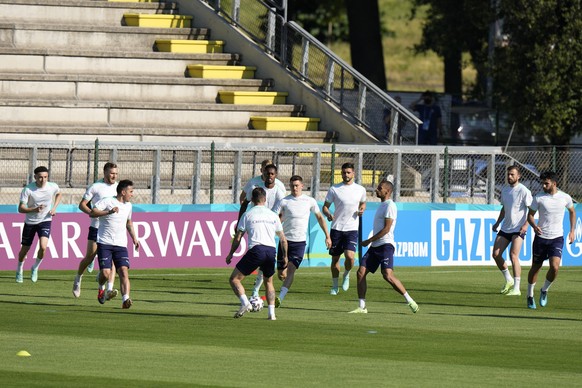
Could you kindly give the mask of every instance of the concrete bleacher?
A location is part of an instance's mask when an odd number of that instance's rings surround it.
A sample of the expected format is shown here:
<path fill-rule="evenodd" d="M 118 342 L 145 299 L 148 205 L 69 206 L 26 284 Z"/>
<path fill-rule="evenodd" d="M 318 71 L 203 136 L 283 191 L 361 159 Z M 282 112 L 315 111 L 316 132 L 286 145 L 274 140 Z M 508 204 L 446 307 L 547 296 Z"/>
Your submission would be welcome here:
<path fill-rule="evenodd" d="M 109 2 L 102 0 L 0 0 L 0 139 L 91 140 L 97 137 L 105 141 L 169 141 L 173 142 L 223 140 L 231 142 L 316 143 L 334 141 L 337 137 L 335 130 L 318 128 L 319 118 L 315 117 L 302 127 L 292 120 L 303 123 L 310 112 L 301 101 L 274 100 L 271 104 L 251 99 L 238 103 L 221 103 L 220 92 L 236 92 L 255 93 L 264 99 L 265 92 L 287 92 L 276 88 L 273 79 L 192 77 L 187 67 L 194 65 L 230 66 L 245 64 L 240 53 L 226 52 L 204 53 L 160 52 L 155 41 L 208 41 L 213 35 L 193 14 L 193 26 L 187 28 L 127 27 L 126 15 L 180 15 L 178 3 L 132 2 Z M 256 124 L 271 121 L 271 125 Z M 280 125 L 282 118 L 290 118 Z"/>

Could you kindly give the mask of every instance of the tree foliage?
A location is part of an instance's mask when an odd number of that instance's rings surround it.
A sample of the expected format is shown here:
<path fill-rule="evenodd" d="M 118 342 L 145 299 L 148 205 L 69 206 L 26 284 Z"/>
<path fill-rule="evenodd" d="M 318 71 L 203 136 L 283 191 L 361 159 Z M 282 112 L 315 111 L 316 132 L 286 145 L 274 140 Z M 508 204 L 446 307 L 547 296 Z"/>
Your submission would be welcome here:
<path fill-rule="evenodd" d="M 566 144 L 573 135 L 581 133 L 582 101 L 582 12 L 580 0 L 516 0 L 501 2 L 499 11 L 503 21 L 503 32 L 508 39 L 496 49 L 494 70 L 495 78 L 494 87 L 497 103 L 512 114 L 520 127 L 534 133 L 547 136 L 553 144 Z"/>
<path fill-rule="evenodd" d="M 289 19 L 298 22 L 306 30 L 320 41 L 328 44 L 334 41 L 348 41 L 349 35 L 348 19 L 344 2 L 335 0 L 322 0 L 318 1 L 306 0 L 290 0 L 288 4 L 289 10 Z"/>

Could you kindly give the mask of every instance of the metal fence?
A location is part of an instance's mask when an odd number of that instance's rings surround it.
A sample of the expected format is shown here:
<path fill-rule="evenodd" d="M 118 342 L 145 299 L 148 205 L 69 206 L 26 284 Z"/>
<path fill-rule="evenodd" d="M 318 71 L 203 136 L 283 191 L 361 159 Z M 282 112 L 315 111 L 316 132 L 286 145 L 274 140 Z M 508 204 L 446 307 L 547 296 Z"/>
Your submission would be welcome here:
<path fill-rule="evenodd" d="M 272 159 L 279 169 L 278 177 L 287 185 L 290 177 L 296 174 L 303 176 L 307 193 L 322 201 L 330 185 L 341 182 L 341 165 L 348 161 L 356 166 L 356 181 L 365 187 L 372 201 L 377 183 L 385 178 L 395 183 L 394 199 L 400 202 L 467 203 L 476 204 L 497 203 L 501 186 L 505 183 L 505 170 L 508 165 L 521 165 L 523 183 L 535 193 L 540 191 L 539 172 L 554 169 L 560 176 L 559 187 L 573 196 L 578 202 L 582 197 L 582 149 L 558 149 L 554 147 L 536 150 L 511 149 L 505 154 L 500 148 L 482 147 L 477 148 L 433 146 L 426 147 L 404 146 L 304 145 L 263 145 L 202 143 L 183 146 L 172 144 L 136 144 L 103 143 L 97 147 L 92 143 L 44 143 L 0 142 L 0 204 L 16 204 L 21 188 L 32 180 L 32 170 L 42 164 L 50 169 L 50 178 L 64 190 L 63 203 L 78 203 L 86 187 L 102 174 L 101 169 L 106 161 L 116 162 L 119 166 L 120 179 L 134 180 L 136 190 L 135 203 L 152 204 L 224 204 L 237 203 L 242 187 L 252 177 L 259 174 L 260 162 L 265 159 Z"/>
<path fill-rule="evenodd" d="M 286 22 L 285 18 L 277 13 L 278 8 L 283 7 L 283 2 L 277 2 L 280 7 L 272 7 L 260 0 L 245 0 L 244 4 L 239 0 L 193 0 L 203 1 L 215 9 L 217 13 L 239 28 L 268 53 L 278 60 L 280 64 L 295 76 L 315 89 L 323 99 L 336 106 L 340 111 L 378 139 L 393 144 L 417 144 L 417 130 L 420 120 L 412 113 L 346 63 L 295 22 Z"/>

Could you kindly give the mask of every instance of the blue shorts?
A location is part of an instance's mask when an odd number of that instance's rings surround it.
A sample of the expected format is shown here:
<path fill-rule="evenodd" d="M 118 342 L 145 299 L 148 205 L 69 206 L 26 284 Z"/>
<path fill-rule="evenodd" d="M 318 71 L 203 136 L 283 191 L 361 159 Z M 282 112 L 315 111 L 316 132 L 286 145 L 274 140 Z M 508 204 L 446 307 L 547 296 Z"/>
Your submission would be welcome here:
<path fill-rule="evenodd" d="M 118 269 L 124 266 L 130 268 L 129 260 L 128 255 L 128 251 L 126 247 L 117 246 L 105 244 L 97 243 L 97 251 L 99 266 L 100 269 L 112 269 L 112 261 L 115 266 Z"/>
<path fill-rule="evenodd" d="M 526 233 L 521 234 L 520 232 L 516 232 L 510 233 L 504 232 L 500 230 L 497 235 L 497 236 L 502 237 L 509 241 L 512 241 L 514 236 L 518 236 L 522 238 L 523 240 L 525 237 Z"/>
<path fill-rule="evenodd" d="M 96 242 L 97 240 L 98 230 L 99 229 L 91 226 L 90 225 L 87 238 L 88 240 Z"/>
<path fill-rule="evenodd" d="M 236 267 L 243 275 L 247 276 L 249 275 L 258 268 L 263 272 L 264 277 L 272 277 L 275 271 L 276 251 L 274 247 L 260 245 L 256 245 L 249 250 L 247 252 L 237 264 Z"/>
<path fill-rule="evenodd" d="M 332 256 L 339 256 L 347 250 L 351 251 L 356 252 L 357 245 L 358 241 L 358 231 L 339 231 L 332 228 L 330 232 L 330 237 L 332 242 L 332 246 L 329 250 L 329 254 Z"/>
<path fill-rule="evenodd" d="M 22 236 L 21 245 L 30 247 L 34 239 L 35 233 L 39 238 L 44 237 L 49 238 L 51 231 L 51 221 L 45 221 L 38 224 L 26 224 L 26 222 L 22 231 Z"/>
<path fill-rule="evenodd" d="M 299 268 L 303 260 L 306 246 L 306 242 L 296 242 L 287 240 L 288 248 L 288 262 L 293 263 L 296 268 Z M 280 248 L 277 253 L 277 257 L 282 260 Z M 282 269 L 279 265 L 279 260 L 278 263 L 278 269 Z"/>
<path fill-rule="evenodd" d="M 393 261 L 395 249 L 393 245 L 388 243 L 377 247 L 370 247 L 366 253 L 361 260 L 360 265 L 366 268 L 370 273 L 375 273 L 380 265 L 382 270 L 387 269 L 393 269 Z"/>
<path fill-rule="evenodd" d="M 561 259 L 562 255 L 562 251 L 564 243 L 564 238 L 560 237 L 553 239 L 545 239 L 535 235 L 532 250 L 533 257 L 531 262 L 539 264 L 552 257 L 557 257 Z"/>

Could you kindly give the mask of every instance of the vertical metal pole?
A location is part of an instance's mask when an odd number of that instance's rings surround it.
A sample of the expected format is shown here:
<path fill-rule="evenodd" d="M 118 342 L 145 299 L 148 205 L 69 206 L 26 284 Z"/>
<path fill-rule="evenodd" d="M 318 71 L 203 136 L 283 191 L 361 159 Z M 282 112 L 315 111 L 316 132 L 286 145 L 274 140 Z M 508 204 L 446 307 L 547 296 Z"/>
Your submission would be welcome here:
<path fill-rule="evenodd" d="M 215 170 L 214 172 L 215 166 L 215 143 L 214 140 L 211 144 L 211 155 L 210 176 L 210 204 L 214 204 L 214 192 Z"/>
<path fill-rule="evenodd" d="M 362 123 L 365 122 L 365 118 L 366 98 L 367 90 L 366 86 L 361 83 L 359 84 L 358 93 L 358 105 L 356 114 L 356 118 L 362 122 Z"/>
<path fill-rule="evenodd" d="M 97 138 L 95 139 L 94 152 L 94 159 L 93 178 L 93 182 L 96 182 L 99 178 L 99 139 Z"/>
<path fill-rule="evenodd" d="M 276 43 L 276 38 L 275 34 L 276 30 L 276 8 L 267 8 L 268 15 L 267 22 L 267 27 L 266 45 L 273 53 L 275 50 Z"/>
<path fill-rule="evenodd" d="M 173 196 L 175 187 L 176 167 L 176 158 L 177 160 L 176 150 L 173 150 L 172 153 L 172 157 L 171 176 L 171 193 Z"/>
<path fill-rule="evenodd" d="M 51 174 L 52 168 L 52 155 L 53 149 L 51 148 L 49 148 L 48 153 L 48 165 L 47 167 L 49 171 L 49 174 Z"/>
<path fill-rule="evenodd" d="M 336 151 L 335 153 L 336 147 L 335 142 L 333 145 L 332 143 L 331 156 L 331 171 L 330 186 L 332 186 L 334 185 L 335 165 L 335 157 Z"/>
<path fill-rule="evenodd" d="M 402 155 L 401 151 L 398 151 L 396 155 L 396 162 L 394 178 L 395 182 L 393 182 L 394 188 L 394 201 L 396 202 L 400 200 L 401 191 L 402 173 Z"/>
<path fill-rule="evenodd" d="M 233 203 L 235 204 L 239 203 L 239 194 L 242 190 L 241 186 L 242 164 L 242 151 L 238 150 L 240 151 L 236 151 L 235 156 L 234 172 L 233 177 L 234 178 L 232 195 Z"/>
<path fill-rule="evenodd" d="M 292 158 L 292 170 L 291 174 L 292 176 L 296 174 L 296 162 L 297 154 L 298 153 L 294 152 Z"/>
<path fill-rule="evenodd" d="M 325 91 L 328 96 L 331 97 L 333 92 L 334 76 L 335 68 L 335 64 L 331 58 L 329 58 L 327 64 L 326 68 L 327 74 L 325 87 Z"/>
<path fill-rule="evenodd" d="M 91 151 L 89 148 L 87 151 L 86 176 L 85 185 L 86 187 L 87 185 L 88 187 L 91 174 Z"/>
<path fill-rule="evenodd" d="M 301 62 L 300 73 L 303 77 L 307 79 L 308 77 L 308 68 L 309 54 L 310 44 L 308 40 L 304 37 L 303 36 L 302 43 L 302 57 Z"/>
<path fill-rule="evenodd" d="M 438 198 L 439 190 L 439 166 L 440 156 L 438 152 L 437 152 L 433 155 L 432 162 L 433 172 L 431 188 L 431 202 L 436 203 Z"/>
<path fill-rule="evenodd" d="M 448 147 L 445 147 L 444 154 L 444 167 L 443 188 L 443 203 L 447 203 L 448 194 L 449 178 L 449 172 L 450 174 L 449 167 L 449 160 Z"/>
<path fill-rule="evenodd" d="M 199 193 L 201 188 L 200 183 L 201 185 L 200 173 L 201 175 L 201 151 L 196 150 L 194 156 L 194 168 L 192 180 L 192 204 L 197 204 L 199 201 Z"/>
<path fill-rule="evenodd" d="M 239 25 L 240 15 L 240 0 L 235 0 L 233 1 L 232 10 L 232 18 L 235 24 Z"/>
<path fill-rule="evenodd" d="M 319 150 L 315 155 L 314 166 L 313 177 L 313 181 L 311 191 L 311 196 L 317 201 L 319 197 L 320 186 L 321 180 L 320 182 L 321 172 L 321 153 Z"/>
<path fill-rule="evenodd" d="M 152 204 L 156 204 L 159 202 L 160 186 L 161 157 L 161 150 L 157 148 L 154 152 L 154 157 L 152 169 L 153 169 L 152 174 L 151 194 L 151 198 Z"/>
<path fill-rule="evenodd" d="M 557 173 L 557 151 L 556 146 L 553 146 L 552 149 L 552 171 L 556 173 Z"/>
<path fill-rule="evenodd" d="M 34 179 L 34 170 L 37 163 L 38 155 L 38 149 L 34 146 L 30 151 L 29 165 L 29 169 L 27 179 L 27 184 L 32 182 Z"/>
<path fill-rule="evenodd" d="M 363 152 L 359 152 L 358 154 L 358 158 L 356 170 L 356 183 L 361 184 L 362 184 L 363 164 Z"/>
<path fill-rule="evenodd" d="M 495 188 L 495 155 L 491 154 L 488 161 L 488 171 L 487 194 L 487 204 L 493 204 Z"/>

